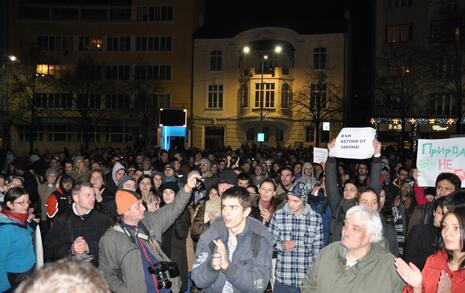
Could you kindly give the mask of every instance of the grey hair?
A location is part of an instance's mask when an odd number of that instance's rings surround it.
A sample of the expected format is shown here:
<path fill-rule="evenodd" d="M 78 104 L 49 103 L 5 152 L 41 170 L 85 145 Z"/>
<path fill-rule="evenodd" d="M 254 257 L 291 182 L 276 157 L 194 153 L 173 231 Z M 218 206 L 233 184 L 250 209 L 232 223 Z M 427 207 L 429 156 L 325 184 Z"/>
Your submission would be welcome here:
<path fill-rule="evenodd" d="M 350 217 L 351 215 L 358 214 L 362 215 L 366 220 L 367 232 L 370 235 L 374 236 L 374 243 L 378 242 L 382 240 L 383 234 L 383 229 L 381 219 L 378 212 L 370 208 L 364 206 L 360 206 L 356 205 L 349 209 L 346 213 L 346 218 Z"/>

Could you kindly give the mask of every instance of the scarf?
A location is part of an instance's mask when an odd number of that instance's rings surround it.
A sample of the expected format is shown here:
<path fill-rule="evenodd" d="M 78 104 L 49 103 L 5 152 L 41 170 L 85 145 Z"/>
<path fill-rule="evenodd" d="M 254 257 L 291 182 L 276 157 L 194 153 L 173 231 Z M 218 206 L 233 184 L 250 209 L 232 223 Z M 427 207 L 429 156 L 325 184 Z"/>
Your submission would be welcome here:
<path fill-rule="evenodd" d="M 1 213 L 5 215 L 8 218 L 13 220 L 19 225 L 23 227 L 27 227 L 28 224 L 27 221 L 29 215 L 27 213 L 25 214 L 20 214 L 13 212 L 9 210 L 4 209 Z"/>

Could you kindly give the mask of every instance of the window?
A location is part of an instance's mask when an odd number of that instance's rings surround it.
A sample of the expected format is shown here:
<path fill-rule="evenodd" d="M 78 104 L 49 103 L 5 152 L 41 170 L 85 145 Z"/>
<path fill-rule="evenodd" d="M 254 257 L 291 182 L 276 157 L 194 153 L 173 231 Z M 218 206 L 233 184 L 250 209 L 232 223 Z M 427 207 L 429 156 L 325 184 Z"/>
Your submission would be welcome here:
<path fill-rule="evenodd" d="M 102 78 L 103 66 L 97 65 L 84 65 L 79 67 L 79 71 L 78 74 L 79 80 L 85 81 L 98 80 L 102 80 Z"/>
<path fill-rule="evenodd" d="M 308 126 L 305 128 L 305 132 L 306 142 L 314 142 L 315 139 L 314 128 L 313 126 Z"/>
<path fill-rule="evenodd" d="M 284 140 L 284 131 L 282 129 L 278 128 L 276 128 L 276 142 L 283 142 Z"/>
<path fill-rule="evenodd" d="M 44 20 L 49 20 L 50 16 L 50 9 L 49 7 L 31 6 L 25 6 L 21 7 L 21 16 L 23 19 Z"/>
<path fill-rule="evenodd" d="M 316 48 L 314 49 L 313 60 L 313 65 L 314 69 L 325 69 L 326 67 L 326 49 L 324 48 Z"/>
<path fill-rule="evenodd" d="M 109 19 L 115 21 L 127 21 L 131 20 L 131 8 L 111 8 L 110 11 L 109 15 Z"/>
<path fill-rule="evenodd" d="M 240 95 L 241 103 L 241 107 L 244 108 L 248 107 L 248 98 L 249 100 L 248 93 L 248 84 L 243 84 L 240 89 Z"/>
<path fill-rule="evenodd" d="M 130 49 L 130 37 L 126 37 L 107 37 L 107 50 L 110 51 L 129 51 Z"/>
<path fill-rule="evenodd" d="M 96 110 L 101 108 L 101 95 L 95 94 L 78 94 L 77 99 L 77 107 L 81 109 L 96 109 Z"/>
<path fill-rule="evenodd" d="M 145 100 L 144 102 L 144 97 L 136 96 L 135 105 L 137 107 L 141 108 L 146 108 L 150 110 L 155 111 L 159 110 L 161 108 L 169 108 L 171 104 L 170 101 L 170 95 L 168 94 L 158 94 L 154 95 L 151 95 L 145 96 Z"/>
<path fill-rule="evenodd" d="M 456 68 L 458 67 L 456 59 L 454 56 L 442 55 L 443 56 L 438 56 L 434 57 L 432 64 L 432 68 L 431 77 L 433 79 L 440 79 L 444 78 L 449 79 L 453 79 L 456 73 Z"/>
<path fill-rule="evenodd" d="M 291 97 L 291 93 L 290 86 L 286 83 L 285 82 L 282 86 L 281 99 L 281 107 L 284 108 L 289 108 L 290 99 Z"/>
<path fill-rule="evenodd" d="M 129 80 L 130 78 L 130 66 L 128 65 L 106 65 L 106 80 Z"/>
<path fill-rule="evenodd" d="M 136 40 L 136 51 L 171 51 L 172 49 L 172 40 L 171 36 L 146 36 L 142 37 L 137 37 Z"/>
<path fill-rule="evenodd" d="M 310 94 L 310 105 L 312 109 L 323 109 L 327 107 L 327 84 L 325 83 L 313 83 L 312 85 L 311 83 Z"/>
<path fill-rule="evenodd" d="M 387 28 L 387 43 L 397 43 L 411 41 L 413 38 L 413 25 L 411 24 L 403 24 L 401 25 L 388 25 Z"/>
<path fill-rule="evenodd" d="M 62 36 L 37 36 L 36 38 L 36 42 L 35 44 L 38 50 L 47 51 L 71 51 L 73 42 L 72 37 Z"/>
<path fill-rule="evenodd" d="M 207 107 L 211 109 L 221 109 L 223 106 L 223 85 L 209 85 L 208 88 L 208 103 Z"/>
<path fill-rule="evenodd" d="M 222 69 L 222 52 L 220 51 L 216 50 L 211 52 L 210 53 L 210 71 L 221 71 Z"/>
<path fill-rule="evenodd" d="M 126 110 L 130 108 L 130 98 L 128 94 L 108 94 L 110 95 L 106 95 L 106 104 L 105 102 L 106 109 L 125 110 Z"/>
<path fill-rule="evenodd" d="M 413 5 L 413 0 L 386 0 L 386 6 L 388 9 L 392 9 L 399 8 L 408 7 Z"/>
<path fill-rule="evenodd" d="M 65 67 L 61 65 L 49 64 L 37 64 L 36 67 L 36 74 L 51 77 L 58 79 L 60 78 L 63 73 L 65 69 Z"/>
<path fill-rule="evenodd" d="M 30 125 L 20 125 L 22 126 L 18 126 L 19 139 L 22 141 L 29 141 L 30 133 Z M 38 126 L 36 125 L 32 133 L 34 142 L 35 141 L 43 141 L 44 131 L 44 127 L 42 126 Z"/>
<path fill-rule="evenodd" d="M 137 21 L 143 21 L 141 22 L 152 21 L 172 21 L 173 19 L 173 7 L 169 6 L 162 6 L 160 7 L 137 7 L 136 16 Z"/>
<path fill-rule="evenodd" d="M 71 109 L 72 107 L 72 97 L 70 94 L 60 93 L 37 93 L 35 97 L 35 105 L 37 108 L 50 109 Z"/>
<path fill-rule="evenodd" d="M 105 9 L 85 8 L 82 8 L 81 11 L 81 20 L 100 21 L 106 21 L 107 19 L 107 10 Z"/>
<path fill-rule="evenodd" d="M 454 94 L 450 93 L 437 93 L 439 94 L 435 94 L 431 95 L 430 100 L 430 110 L 431 114 L 438 115 L 450 115 L 454 114 L 454 108 L 455 104 L 454 103 L 455 99 L 454 98 Z"/>
<path fill-rule="evenodd" d="M 77 20 L 79 16 L 79 10 L 76 8 L 69 8 L 60 7 L 56 8 L 52 8 L 52 20 Z"/>
<path fill-rule="evenodd" d="M 102 38 L 98 37 L 79 36 L 79 51 L 101 51 L 103 47 L 103 42 Z"/>
<path fill-rule="evenodd" d="M 138 64 L 135 68 L 135 79 L 138 80 L 171 80 L 171 65 L 152 65 Z"/>
<path fill-rule="evenodd" d="M 253 128 L 249 128 L 248 130 L 247 128 L 246 135 L 246 140 L 249 141 L 254 141 L 255 139 L 255 129 Z"/>
<path fill-rule="evenodd" d="M 105 131 L 106 135 L 106 141 L 109 142 L 114 142 L 125 143 L 131 141 L 132 141 L 132 135 L 129 130 L 129 127 L 117 126 L 111 125 L 113 126 L 110 126 L 106 127 Z"/>
<path fill-rule="evenodd" d="M 260 108 L 261 104 L 260 102 L 262 99 L 263 103 L 263 107 L 266 108 L 274 108 L 274 104 L 275 84 L 273 83 L 256 83 L 255 86 L 255 101 L 254 108 Z M 263 89 L 261 89 L 261 86 L 263 86 Z"/>
<path fill-rule="evenodd" d="M 73 132 L 70 126 L 68 125 L 50 125 L 48 128 L 48 141 L 71 141 L 72 134 Z"/>
<path fill-rule="evenodd" d="M 89 142 L 99 142 L 101 141 L 100 137 L 102 132 L 101 128 L 97 126 L 91 125 L 93 123 L 89 123 L 86 125 L 87 131 L 87 135 L 89 139 Z M 76 133 L 76 139 L 77 141 L 81 141 L 81 128 L 79 125 L 75 131 Z M 84 134 L 85 136 L 85 132 L 84 130 Z"/>
<path fill-rule="evenodd" d="M 458 42 L 462 40 L 461 31 L 463 27 L 460 22 L 460 20 L 449 19 L 445 20 L 436 20 L 431 23 L 431 42 Z"/>
<path fill-rule="evenodd" d="M 155 95 L 155 96 L 157 103 L 157 107 L 158 109 L 163 108 L 169 108 L 171 104 L 170 101 L 170 95 L 168 94 L 158 94 L 160 95 Z"/>

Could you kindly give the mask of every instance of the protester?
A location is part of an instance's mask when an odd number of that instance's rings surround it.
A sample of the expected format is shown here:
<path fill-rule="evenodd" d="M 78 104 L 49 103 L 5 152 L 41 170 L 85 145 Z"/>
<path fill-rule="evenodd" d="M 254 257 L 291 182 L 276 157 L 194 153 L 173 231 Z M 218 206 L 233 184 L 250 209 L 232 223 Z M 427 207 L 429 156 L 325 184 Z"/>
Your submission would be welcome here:
<path fill-rule="evenodd" d="M 365 206 L 354 206 L 347 211 L 346 220 L 342 232 L 341 241 L 334 242 L 323 249 L 303 280 L 302 293 L 315 292 L 329 292 L 384 293 L 401 292 L 404 284 L 393 266 L 394 256 L 383 247 L 382 234 L 382 224 L 378 212 Z"/>
<path fill-rule="evenodd" d="M 310 192 L 310 186 L 300 182 L 292 185 L 289 190 L 287 204 L 273 214 L 271 221 L 268 227 L 274 238 L 275 242 L 275 249 L 278 254 L 275 275 L 275 280 L 273 288 L 274 292 L 300 292 L 301 282 L 308 269 L 313 263 L 323 245 L 323 229 L 321 216 L 311 209 L 310 205 L 307 204 L 307 198 Z"/>
<path fill-rule="evenodd" d="M 46 251 L 47 259 L 52 261 L 68 257 L 78 260 L 91 262 L 97 266 L 98 262 L 98 244 L 105 231 L 111 226 L 112 222 L 110 217 L 94 209 L 95 199 L 95 192 L 92 186 L 89 182 L 78 183 L 73 187 L 72 194 L 73 202 L 71 210 L 57 217 L 46 238 Z"/>
<path fill-rule="evenodd" d="M 149 292 L 179 292 L 181 283 L 170 260 L 162 250 L 159 244 L 162 240 L 162 235 L 174 222 L 184 210 L 190 198 L 192 190 L 195 186 L 196 180 L 201 177 L 197 172 L 191 172 L 188 177 L 186 185 L 179 191 L 172 203 L 161 208 L 154 212 L 147 212 L 138 193 L 124 190 L 117 191 L 115 199 L 118 213 L 120 217 L 119 222 L 106 232 L 99 243 L 99 268 L 112 291 L 117 292 L 132 292 L 136 293 Z"/>
<path fill-rule="evenodd" d="M 422 272 L 412 263 L 407 264 L 404 260 L 397 258 L 395 264 L 398 273 L 405 281 L 408 285 L 402 292 L 421 292 L 425 293 L 448 292 L 463 292 L 465 281 L 465 249 L 464 247 L 465 237 L 463 232 L 465 228 L 465 207 L 459 207 L 445 215 L 442 222 L 441 233 L 442 238 L 441 245 L 441 249 L 427 259 Z"/>
<path fill-rule="evenodd" d="M 78 262 L 64 259 L 52 263 L 46 264 L 44 268 L 36 272 L 30 277 L 20 284 L 14 293 L 30 293 L 28 292 L 41 293 L 57 292 L 68 293 L 110 293 L 107 283 L 97 271 L 95 267 L 90 264 L 83 262 Z"/>
<path fill-rule="evenodd" d="M 203 233 L 198 244 L 192 274 L 192 278 L 198 288 L 203 288 L 202 292 L 210 292 L 214 293 L 221 292 L 264 292 L 269 281 L 271 273 L 272 237 L 263 225 L 255 219 L 249 217 L 251 210 L 251 201 L 247 190 L 242 187 L 233 187 L 226 190 L 221 197 L 222 203 L 222 217 L 212 223 L 209 229 Z"/>
<path fill-rule="evenodd" d="M 0 292 L 12 292 L 18 285 L 22 281 L 33 271 L 35 262 L 35 255 L 32 238 L 32 230 L 27 220 L 30 218 L 28 211 L 30 204 L 29 194 L 24 189 L 18 188 L 12 188 L 6 193 L 0 214 Z"/>

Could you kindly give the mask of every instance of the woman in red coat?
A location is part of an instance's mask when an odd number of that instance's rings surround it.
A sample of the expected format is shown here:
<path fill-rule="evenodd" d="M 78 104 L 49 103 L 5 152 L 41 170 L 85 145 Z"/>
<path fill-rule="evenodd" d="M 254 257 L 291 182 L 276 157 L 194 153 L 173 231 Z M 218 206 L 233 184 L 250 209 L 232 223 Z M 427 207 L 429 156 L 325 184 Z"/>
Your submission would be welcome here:
<path fill-rule="evenodd" d="M 424 293 L 449 292 L 456 293 L 465 292 L 465 251 L 464 247 L 465 237 L 464 233 L 465 225 L 465 207 L 460 207 L 446 214 L 443 220 L 441 232 L 443 248 L 428 258 L 422 272 L 412 263 L 408 264 L 398 257 L 395 261 L 395 265 L 399 274 L 408 285 L 404 288 L 403 292 Z"/>

